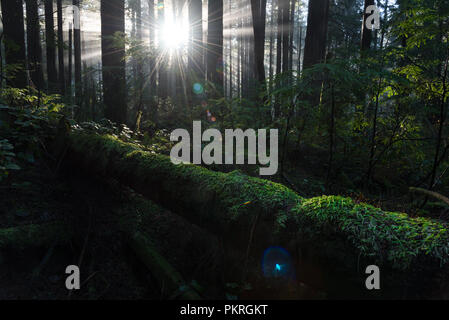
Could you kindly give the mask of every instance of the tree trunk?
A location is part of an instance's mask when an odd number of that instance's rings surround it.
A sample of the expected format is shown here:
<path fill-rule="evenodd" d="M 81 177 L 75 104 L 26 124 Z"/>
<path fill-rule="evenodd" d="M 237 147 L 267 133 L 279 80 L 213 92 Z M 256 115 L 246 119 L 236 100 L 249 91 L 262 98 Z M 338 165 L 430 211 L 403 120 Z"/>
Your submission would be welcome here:
<path fill-rule="evenodd" d="M 207 79 L 209 83 L 213 85 L 215 94 L 219 96 L 223 96 L 223 0 L 215 0 L 213 1 L 208 1 L 208 25 L 207 58 Z"/>
<path fill-rule="evenodd" d="M 54 11 L 53 0 L 45 0 L 45 18 L 46 40 L 46 48 L 47 70 L 48 80 L 50 92 L 52 92 L 54 88 L 56 88 L 58 80 L 58 77 L 56 65 L 56 49 L 55 32 L 54 15 Z"/>
<path fill-rule="evenodd" d="M 273 53 L 274 45 L 274 18 L 275 12 L 274 8 L 275 8 L 274 4 L 274 0 L 272 0 L 271 9 L 270 31 L 270 39 L 269 60 L 269 70 L 270 86 L 269 93 L 271 94 L 273 87 L 272 89 L 273 71 L 273 63 L 274 57 Z"/>
<path fill-rule="evenodd" d="M 103 82 L 103 89 L 104 103 L 106 107 L 105 116 L 114 122 L 121 123 L 127 122 L 126 90 L 125 49 L 124 41 L 118 41 L 117 37 L 122 37 L 125 32 L 125 0 L 101 0 L 101 24 L 102 46 Z"/>
<path fill-rule="evenodd" d="M 282 14 L 282 1 L 284 0 L 277 0 L 277 7 L 278 11 L 277 20 L 277 42 L 276 63 L 276 74 L 280 74 L 282 71 L 281 72 L 282 62 L 282 35 L 283 31 Z"/>
<path fill-rule="evenodd" d="M 63 19 L 62 0 L 57 0 L 57 5 L 58 27 L 58 51 L 59 79 L 60 91 L 61 95 L 65 95 L 65 80 L 64 57 L 64 49 L 63 26 Z"/>
<path fill-rule="evenodd" d="M 28 58 L 28 62 L 30 73 L 31 80 L 34 86 L 40 90 L 43 89 L 44 82 L 42 68 L 42 52 L 40 40 L 40 24 L 38 12 L 38 6 L 37 1 L 33 0 L 26 0 L 26 8 L 27 18 L 26 22 L 27 30 L 27 40 Z"/>
<path fill-rule="evenodd" d="M 233 47 L 232 43 L 233 37 L 233 29 L 232 31 L 233 26 L 232 9 L 232 2 L 233 1 L 229 0 L 229 13 L 228 13 L 230 18 L 229 27 L 230 39 L 229 44 L 230 42 L 229 55 L 230 53 L 229 62 L 229 96 L 231 100 L 233 97 Z"/>
<path fill-rule="evenodd" d="M 136 127 L 139 127 L 139 120 L 143 111 L 143 99 L 144 83 L 143 66 L 142 68 L 143 62 L 139 56 L 136 62 L 137 82 L 136 81 L 137 86 L 135 89 L 137 93 L 136 97 L 135 106 L 135 110 L 137 111 L 136 118 Z M 136 0 L 136 33 L 137 45 L 139 49 L 143 48 L 142 17 L 142 5 L 141 0 Z"/>
<path fill-rule="evenodd" d="M 67 70 L 68 68 L 66 87 L 69 93 L 70 102 L 74 102 L 72 100 L 72 91 L 73 61 L 73 25 L 71 24 L 69 25 L 68 36 L 68 63 Z"/>
<path fill-rule="evenodd" d="M 190 39 L 189 54 L 188 68 L 191 76 L 200 80 L 204 79 L 203 53 L 204 51 L 203 37 L 202 8 L 202 0 L 191 0 L 189 4 L 189 19 L 191 31 Z"/>
<path fill-rule="evenodd" d="M 297 47 L 298 53 L 297 70 L 298 76 L 300 75 L 302 70 L 301 71 L 301 66 L 302 48 L 302 32 L 303 34 L 302 28 L 301 21 L 299 26 L 298 41 L 298 45 L 297 43 L 298 49 Z"/>
<path fill-rule="evenodd" d="M 329 0 L 309 0 L 308 22 L 305 42 L 303 66 L 304 69 L 312 66 L 316 64 L 324 62 L 325 58 L 325 54 L 327 34 L 329 15 Z"/>
<path fill-rule="evenodd" d="M 81 27 L 80 24 L 80 16 L 74 11 L 74 22 L 73 27 L 74 25 L 73 33 L 74 55 L 75 79 L 75 100 L 78 105 L 81 103 L 82 87 L 81 79 L 82 75 L 82 70 L 81 47 L 81 30 L 77 26 Z M 79 13 L 80 0 L 73 0 L 73 6 L 78 8 Z"/>
<path fill-rule="evenodd" d="M 265 81 L 265 68 L 264 64 L 265 54 L 265 46 L 266 8 L 266 4 L 267 0 L 251 0 L 251 8 L 253 21 L 254 41 L 254 50 L 255 66 L 254 70 L 257 81 L 258 80 L 259 84 L 263 84 Z"/>
<path fill-rule="evenodd" d="M 154 0 L 148 0 L 149 14 L 149 19 L 148 23 L 149 25 L 149 34 L 150 52 L 153 56 L 155 47 L 155 17 L 154 4 Z M 155 69 L 155 61 L 154 57 L 152 56 L 151 55 L 149 63 L 150 73 L 150 93 L 154 93 L 155 79 L 156 72 Z"/>
<path fill-rule="evenodd" d="M 295 25 L 295 14 L 296 0 L 291 0 L 290 16 L 289 45 L 289 70 L 293 71 L 293 65 L 294 45 Z"/>
<path fill-rule="evenodd" d="M 158 96 L 163 99 L 167 98 L 167 75 L 166 66 L 168 58 L 164 51 L 163 44 L 163 40 L 159 35 L 158 40 L 158 52 L 159 56 L 158 67 Z M 158 26 L 163 27 L 165 23 L 165 5 L 164 0 L 159 1 L 160 8 L 158 11 Z"/>
<path fill-rule="evenodd" d="M 23 5 L 22 0 L 1 0 L 3 24 L 3 28 L 5 49 L 5 60 L 7 65 L 17 65 L 20 69 L 18 72 L 7 79 L 7 84 L 12 87 L 25 88 L 27 84 L 25 73 L 26 66 L 25 65 L 26 60 L 25 45 L 24 20 L 23 15 Z"/>
<path fill-rule="evenodd" d="M 291 25 L 290 26 L 289 0 L 282 0 L 282 36 L 282 72 L 285 73 L 289 71 L 289 37 Z"/>
<path fill-rule="evenodd" d="M 369 16 L 366 12 L 367 7 L 371 5 L 374 5 L 374 0 L 365 0 L 364 7 L 363 19 L 361 33 L 361 47 L 362 51 L 367 50 L 369 50 L 371 45 L 372 39 L 372 30 L 366 27 L 366 23 Z"/>

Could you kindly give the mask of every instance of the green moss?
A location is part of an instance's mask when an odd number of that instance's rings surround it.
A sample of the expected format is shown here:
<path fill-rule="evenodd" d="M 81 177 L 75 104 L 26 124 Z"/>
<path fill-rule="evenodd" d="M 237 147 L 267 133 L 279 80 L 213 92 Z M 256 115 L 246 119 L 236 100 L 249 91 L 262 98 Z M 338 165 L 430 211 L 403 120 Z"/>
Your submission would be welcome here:
<path fill-rule="evenodd" d="M 70 233 L 61 224 L 51 223 L 52 224 L 36 225 L 35 224 L 5 229 L 0 229 L 0 249 L 9 248 L 21 250 L 30 247 L 36 247 L 50 245 L 54 243 L 59 243 L 67 241 L 70 237 Z"/>
<path fill-rule="evenodd" d="M 294 209 L 296 220 L 302 231 L 312 237 L 332 239 L 333 235 L 336 242 L 339 236 L 343 238 L 355 248 L 355 252 L 365 257 L 369 257 L 378 263 L 389 265 L 396 269 L 407 269 L 412 267 L 414 263 L 425 261 L 430 264 L 437 263 L 441 267 L 449 262 L 449 233 L 447 227 L 441 223 L 426 218 L 411 218 L 404 213 L 386 212 L 367 204 L 357 203 L 351 199 L 335 196 L 324 196 L 305 200 L 302 204 Z"/>

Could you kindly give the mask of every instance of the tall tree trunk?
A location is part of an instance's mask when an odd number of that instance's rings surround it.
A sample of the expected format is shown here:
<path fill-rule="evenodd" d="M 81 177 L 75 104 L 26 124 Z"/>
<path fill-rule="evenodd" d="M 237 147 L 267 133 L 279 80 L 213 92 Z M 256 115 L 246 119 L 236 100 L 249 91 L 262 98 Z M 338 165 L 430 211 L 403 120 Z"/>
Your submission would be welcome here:
<path fill-rule="evenodd" d="M 229 17 L 230 23 L 229 21 L 230 46 L 229 50 L 230 54 L 229 63 L 229 87 L 230 97 L 232 100 L 233 96 L 233 46 L 232 42 L 233 38 L 233 32 L 232 30 L 233 26 L 233 22 L 234 20 L 232 14 L 232 2 L 233 1 L 229 0 Z"/>
<path fill-rule="evenodd" d="M 434 188 L 436 181 L 436 176 L 437 172 L 440 162 L 440 155 L 442 144 L 444 138 L 443 134 L 444 132 L 444 128 L 446 120 L 447 109 L 446 96 L 448 91 L 448 87 L 447 82 L 449 69 L 449 56 L 446 56 L 443 73 L 441 77 L 442 87 L 442 93 L 440 103 L 440 110 L 439 119 L 438 133 L 436 141 L 436 148 L 435 155 L 430 179 L 429 188 L 427 189 L 431 190 Z"/>
<path fill-rule="evenodd" d="M 274 23 L 275 9 L 274 0 L 272 0 L 271 6 L 271 10 L 270 31 L 270 39 L 269 60 L 269 68 L 270 88 L 269 92 L 271 95 L 272 90 L 273 70 L 273 63 L 274 57 L 273 53 L 274 45 Z"/>
<path fill-rule="evenodd" d="M 276 58 L 276 74 L 279 74 L 283 71 L 281 70 L 282 64 L 282 35 L 283 31 L 282 12 L 282 1 L 284 0 L 277 0 L 277 37 L 276 41 L 277 45 Z"/>
<path fill-rule="evenodd" d="M 66 87 L 69 93 L 69 97 L 71 102 L 73 102 L 72 99 L 72 91 L 73 61 L 73 25 L 69 23 L 68 38 L 68 63 L 67 70 L 68 68 L 67 76 Z"/>
<path fill-rule="evenodd" d="M 189 72 L 199 79 L 204 79 L 203 52 L 204 54 L 203 31 L 203 25 L 202 21 L 203 17 L 202 12 L 202 0 L 191 0 L 189 4 L 189 21 L 191 30 L 189 52 L 189 57 L 188 66 Z"/>
<path fill-rule="evenodd" d="M 3 24 L 3 29 L 5 49 L 5 60 L 8 65 L 17 65 L 19 68 L 18 72 L 7 79 L 7 84 L 12 87 L 25 88 L 27 84 L 25 73 L 26 66 L 25 39 L 23 9 L 23 4 L 22 0 L 1 0 Z"/>
<path fill-rule="evenodd" d="M 103 81 L 103 93 L 106 110 L 105 115 L 111 120 L 118 123 L 124 123 L 127 119 L 126 90 L 125 50 L 124 42 L 120 41 L 114 41 L 114 37 L 116 38 L 125 35 L 125 0 L 101 0 L 101 23 L 102 45 Z"/>
<path fill-rule="evenodd" d="M 289 41 L 289 69 L 293 71 L 293 65 L 294 45 L 295 25 L 295 14 L 296 0 L 291 0 L 290 16 Z"/>
<path fill-rule="evenodd" d="M 282 71 L 282 62 L 283 52 L 282 48 L 283 44 L 283 34 L 285 30 L 285 27 L 283 23 L 283 14 L 284 0 L 277 0 L 277 10 L 278 8 L 277 17 L 277 37 L 276 41 L 277 45 L 276 52 L 276 74 L 279 75 Z M 274 118 L 278 118 L 281 114 L 280 105 L 279 101 L 276 100 L 274 104 Z M 277 83 L 278 87 L 279 85 L 278 81 Z"/>
<path fill-rule="evenodd" d="M 242 12 L 242 7 L 240 2 L 239 5 L 238 26 L 238 39 L 237 44 L 238 42 L 238 69 L 237 74 L 238 82 L 237 87 L 238 85 L 238 98 L 241 99 L 242 97 L 242 77 L 243 73 L 242 70 L 243 58 L 242 60 L 243 54 L 243 37 L 242 33 L 243 27 L 243 22 L 241 14 Z"/>
<path fill-rule="evenodd" d="M 255 66 L 254 70 L 256 77 L 260 84 L 265 83 L 265 68 L 264 64 L 265 54 L 265 44 L 266 10 L 266 6 L 267 0 L 251 0 L 251 8 L 253 21 L 254 41 L 254 50 Z"/>
<path fill-rule="evenodd" d="M 208 25 L 207 58 L 207 79 L 215 88 L 216 92 L 219 96 L 223 96 L 223 0 L 216 0 L 212 1 L 208 1 Z"/>
<path fill-rule="evenodd" d="M 59 69 L 58 71 L 59 75 L 59 79 L 60 91 L 61 95 L 65 95 L 65 80 L 64 57 L 64 48 L 63 25 L 63 19 L 62 0 L 57 0 L 57 4 L 58 36 L 58 61 Z"/>
<path fill-rule="evenodd" d="M 152 55 L 149 60 L 149 65 L 150 73 L 149 80 L 150 90 L 149 88 L 150 94 L 151 94 L 155 92 L 155 84 L 156 86 L 155 79 L 156 74 L 155 65 L 155 60 L 153 56 L 155 48 L 155 14 L 154 7 L 155 5 L 154 0 L 148 0 L 149 14 L 148 22 L 149 26 L 149 34 L 150 54 Z"/>
<path fill-rule="evenodd" d="M 282 23 L 283 27 L 282 38 L 282 72 L 288 72 L 289 68 L 289 38 L 290 30 L 291 26 L 290 25 L 289 0 L 282 0 Z"/>
<path fill-rule="evenodd" d="M 141 0 L 136 0 L 136 35 L 137 39 L 139 42 L 143 41 L 143 36 L 142 31 L 143 27 L 142 22 L 142 5 Z"/>
<path fill-rule="evenodd" d="M 372 40 L 372 30 L 366 27 L 366 23 L 369 16 L 370 15 L 366 13 L 366 8 L 367 10 L 368 6 L 374 5 L 374 0 L 365 0 L 364 5 L 364 9 L 361 36 L 361 47 L 362 51 L 370 49 L 371 44 Z"/>
<path fill-rule="evenodd" d="M 45 0 L 45 18 L 46 40 L 46 51 L 47 67 L 47 71 L 49 86 L 51 92 L 56 86 L 58 79 L 56 64 L 56 49 L 55 32 L 54 15 L 54 11 L 53 0 Z"/>
<path fill-rule="evenodd" d="M 36 0 L 26 0 L 26 8 L 27 18 L 26 22 L 27 30 L 27 41 L 28 57 L 28 61 L 30 72 L 31 79 L 34 85 L 40 90 L 42 90 L 44 83 L 42 67 L 42 51 L 40 39 L 40 24 L 38 12 L 38 4 Z"/>
<path fill-rule="evenodd" d="M 137 112 L 136 119 L 136 128 L 140 127 L 139 120 L 143 111 L 143 102 L 144 80 L 143 69 L 142 65 L 143 65 L 142 59 L 138 57 L 136 62 L 137 82 L 136 92 L 137 92 L 135 104 L 135 108 Z M 138 44 L 138 49 L 143 48 L 143 38 L 142 27 L 143 29 L 142 20 L 142 5 L 141 0 L 136 0 L 135 6 L 136 16 L 136 37 Z"/>
<path fill-rule="evenodd" d="M 167 97 L 167 75 L 166 66 L 168 58 L 163 47 L 163 40 L 160 35 L 158 38 L 158 51 L 159 55 L 158 68 L 158 96 L 163 99 Z M 165 23 L 165 5 L 164 0 L 159 0 L 158 6 L 161 8 L 158 11 L 158 25 L 162 28 Z"/>
<path fill-rule="evenodd" d="M 76 27 L 81 27 L 80 21 L 80 17 L 78 13 L 80 12 L 79 7 L 80 9 L 80 0 L 73 0 L 72 5 L 77 8 L 78 12 L 74 12 L 74 24 L 73 34 L 74 54 L 75 60 L 74 58 L 75 74 L 75 100 L 78 105 L 81 103 L 82 87 L 81 79 L 82 75 L 82 70 L 81 47 L 81 30 Z"/>
<path fill-rule="evenodd" d="M 329 0 L 309 0 L 308 19 L 307 32 L 305 42 L 303 67 L 304 69 L 312 66 L 316 64 L 324 62 L 325 58 L 326 44 L 329 15 L 329 7 L 330 3 Z"/>
<path fill-rule="evenodd" d="M 302 28 L 301 21 L 299 25 L 298 40 L 298 45 L 297 43 L 298 49 L 297 47 L 298 53 L 297 70 L 298 75 L 300 75 L 302 70 L 301 71 L 301 66 L 302 48 L 302 32 L 303 34 Z"/>

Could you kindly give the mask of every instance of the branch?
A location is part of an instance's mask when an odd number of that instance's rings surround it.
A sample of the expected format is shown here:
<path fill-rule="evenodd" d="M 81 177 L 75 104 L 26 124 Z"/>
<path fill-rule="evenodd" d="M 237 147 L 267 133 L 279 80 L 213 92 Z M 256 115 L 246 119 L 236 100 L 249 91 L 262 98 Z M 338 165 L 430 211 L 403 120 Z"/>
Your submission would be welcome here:
<path fill-rule="evenodd" d="M 410 192 L 421 193 L 438 199 L 443 202 L 445 202 L 448 206 L 449 204 L 449 198 L 446 197 L 436 192 L 420 188 L 411 187 L 409 188 Z"/>

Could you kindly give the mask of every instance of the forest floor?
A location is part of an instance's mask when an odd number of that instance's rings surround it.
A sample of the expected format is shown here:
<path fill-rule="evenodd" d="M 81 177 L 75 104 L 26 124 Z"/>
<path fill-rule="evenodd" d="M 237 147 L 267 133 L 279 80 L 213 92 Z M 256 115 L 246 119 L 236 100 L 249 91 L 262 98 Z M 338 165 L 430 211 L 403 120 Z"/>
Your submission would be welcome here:
<path fill-rule="evenodd" d="M 51 248 L 35 248 L 22 251 L 16 250 L 4 253 L 0 258 L 0 299 L 98 299 L 105 298 L 128 299 L 157 298 L 155 292 L 143 279 L 139 279 L 140 272 L 134 263 L 125 263 L 125 261 L 134 261 L 120 239 L 120 235 L 113 232 L 108 225 L 114 197 L 106 197 L 104 190 L 94 183 L 73 178 L 69 179 L 54 176 L 45 168 L 40 166 L 20 171 L 10 191 L 0 193 L 0 228 L 6 228 L 29 224 L 36 224 L 53 221 L 70 220 L 72 226 L 80 237 L 66 246 L 55 246 Z M 70 296 L 65 286 L 65 268 L 70 265 L 79 265 L 82 258 L 80 269 L 84 272 L 81 276 L 83 289 Z M 86 222 L 91 232 L 85 232 Z M 84 241 L 86 245 L 83 251 Z"/>

